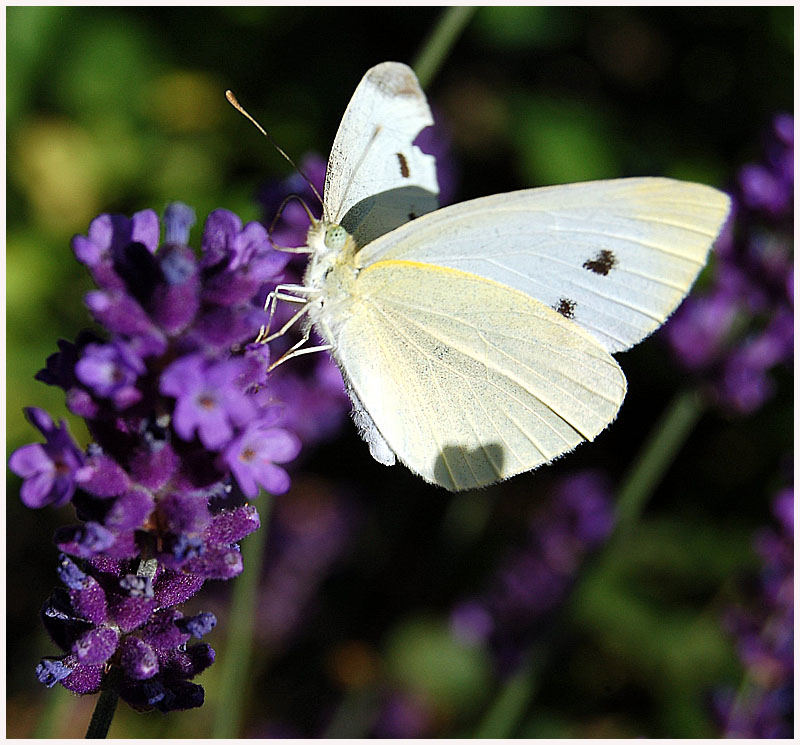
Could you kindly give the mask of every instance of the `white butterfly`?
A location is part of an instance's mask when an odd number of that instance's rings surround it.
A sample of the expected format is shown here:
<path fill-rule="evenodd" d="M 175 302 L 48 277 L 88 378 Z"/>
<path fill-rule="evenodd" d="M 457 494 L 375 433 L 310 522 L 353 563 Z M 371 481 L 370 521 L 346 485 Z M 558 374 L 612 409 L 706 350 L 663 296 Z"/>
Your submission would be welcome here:
<path fill-rule="evenodd" d="M 279 287 L 275 297 L 303 304 L 296 318 L 306 314 L 340 367 L 353 403 L 353 417 L 376 460 L 391 465 L 398 459 L 423 478 L 453 491 L 480 487 L 535 468 L 596 437 L 616 416 L 626 392 L 626 377 L 610 353 L 627 349 L 658 328 L 685 298 L 730 210 L 728 196 L 710 187 L 662 178 L 629 178 L 526 190 L 480 198 L 438 210 L 435 160 L 411 143 L 434 120 L 413 71 L 401 63 L 385 62 L 369 70 L 359 84 L 341 122 L 328 163 L 323 218 L 308 229 L 307 250 L 311 255 L 302 286 Z"/>

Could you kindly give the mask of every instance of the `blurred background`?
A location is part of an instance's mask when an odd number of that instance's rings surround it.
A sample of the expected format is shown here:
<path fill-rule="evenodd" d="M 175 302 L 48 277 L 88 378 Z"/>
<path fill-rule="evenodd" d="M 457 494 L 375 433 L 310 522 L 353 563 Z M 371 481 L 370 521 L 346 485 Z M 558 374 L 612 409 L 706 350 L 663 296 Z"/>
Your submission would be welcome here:
<path fill-rule="evenodd" d="M 617 422 L 597 440 L 551 466 L 476 493 L 451 495 L 423 484 L 402 467 L 387 469 L 374 462 L 349 421 L 335 372 L 321 362 L 296 386 L 284 381 L 306 448 L 292 469 L 293 488 L 272 510 L 259 605 L 242 736 L 404 736 L 701 737 L 728 734 L 791 734 L 792 347 L 792 121 L 793 83 L 793 8 L 609 8 L 511 7 L 477 9 L 429 86 L 445 200 L 454 201 L 531 186 L 634 175 L 663 175 L 709 183 L 735 194 L 738 212 L 723 253 L 702 276 L 695 291 L 711 297 L 723 284 L 738 321 L 715 335 L 721 316 L 706 313 L 703 339 L 717 345 L 716 359 L 699 363 L 665 330 L 619 358 L 630 386 Z M 299 189 L 288 165 L 223 99 L 229 87 L 290 155 L 325 157 L 349 97 L 367 68 L 383 60 L 412 61 L 441 16 L 441 8 L 103 8 L 7 7 L 7 443 L 9 452 L 36 438 L 21 409 L 35 404 L 66 420 L 82 445 L 86 428 L 65 410 L 62 391 L 33 380 L 60 338 L 71 339 L 90 322 L 82 300 L 92 284 L 70 250 L 70 238 L 101 212 L 133 212 L 179 200 L 195 207 L 200 222 L 211 209 L 225 206 L 247 220 L 272 220 L 262 195 Z M 40 606 L 56 582 L 53 529 L 72 520 L 72 509 L 28 511 L 18 502 L 19 479 L 10 476 L 7 507 L 7 735 L 34 737 L 46 711 L 58 711 L 56 736 L 83 736 L 94 702 L 40 686 L 32 672 L 39 659 L 55 650 L 37 620 Z M 699 386 L 703 399 L 698 418 L 632 529 L 608 542 L 618 488 L 676 394 Z M 217 669 L 224 655 L 229 583 L 209 583 L 191 607 L 214 611 L 221 621 L 209 638 L 219 661 L 197 680 L 206 687 L 206 704 L 195 712 L 138 714 L 121 704 L 110 736 L 193 737 L 208 735 L 215 711 Z M 738 352 L 748 360 L 731 372 L 725 361 Z M 779 345 L 773 321 L 791 319 Z"/>

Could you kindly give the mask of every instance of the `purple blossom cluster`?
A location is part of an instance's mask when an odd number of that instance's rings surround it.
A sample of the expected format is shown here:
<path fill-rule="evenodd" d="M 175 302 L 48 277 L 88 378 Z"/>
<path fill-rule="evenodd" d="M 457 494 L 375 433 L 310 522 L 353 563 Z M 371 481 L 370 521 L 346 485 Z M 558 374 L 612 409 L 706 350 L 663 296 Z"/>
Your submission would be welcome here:
<path fill-rule="evenodd" d="M 755 548 L 761 559 L 762 567 L 757 586 L 758 591 L 749 605 L 732 608 L 727 614 L 726 625 L 737 641 L 738 653 L 746 672 L 738 691 L 724 689 L 717 692 L 714 704 L 725 737 L 741 738 L 791 738 L 793 731 L 793 658 L 794 625 L 793 608 L 793 488 L 789 487 L 779 493 L 772 504 L 779 529 L 763 529 L 756 535 Z"/>
<path fill-rule="evenodd" d="M 452 611 L 450 621 L 451 632 L 464 643 L 484 645 L 490 649 L 500 673 L 512 673 L 533 641 L 542 633 L 551 620 L 551 613 L 565 600 L 584 559 L 610 536 L 614 523 L 610 488 L 603 475 L 594 471 L 584 471 L 567 477 L 558 484 L 547 506 L 535 515 L 530 524 L 528 540 L 524 547 L 509 558 L 496 574 L 487 592 L 482 596 L 461 602 Z"/>
<path fill-rule="evenodd" d="M 775 392 L 773 371 L 780 366 L 791 366 L 793 356 L 793 116 L 786 114 L 776 116 L 768 138 L 764 162 L 745 165 L 740 171 L 733 201 L 732 218 L 717 243 L 716 258 L 710 284 L 705 293 L 693 293 L 681 306 L 665 328 L 668 341 L 681 364 L 707 381 L 713 398 L 726 410 L 746 415 L 760 408 Z"/>
<path fill-rule="evenodd" d="M 183 709 L 202 705 L 204 689 L 189 681 L 214 661 L 214 652 L 206 643 L 186 646 L 191 637 L 201 638 L 217 622 L 210 613 L 185 618 L 176 607 L 198 592 L 207 579 L 230 579 L 243 571 L 238 542 L 260 526 L 257 509 L 246 501 L 263 489 L 277 495 L 289 490 L 289 476 L 281 465 L 297 457 L 301 441 L 282 424 L 284 410 L 267 379 L 270 348 L 253 342 L 267 318 L 263 306 L 268 289 L 283 278 L 288 256 L 272 247 L 262 224 L 244 224 L 231 212 L 216 209 L 206 220 L 199 257 L 187 244 L 195 213 L 183 204 L 171 204 L 163 215 L 164 241 L 159 245 L 161 227 L 156 213 L 148 209 L 131 217 L 103 214 L 72 242 L 75 255 L 89 270 L 98 288 L 86 294 L 86 305 L 107 336 L 84 331 L 74 342 L 63 341 L 36 378 L 65 390 L 68 410 L 84 419 L 92 440 L 84 451 L 71 437 L 64 422 L 56 425 L 45 411 L 30 407 L 25 414 L 46 441 L 23 446 L 11 455 L 9 467 L 22 478 L 21 499 L 31 509 L 73 503 L 79 523 L 58 529 L 53 540 L 61 553 L 58 573 L 63 586 L 53 592 L 42 610 L 45 627 L 64 655 L 44 659 L 37 668 L 38 677 L 47 687 L 58 683 L 79 694 L 113 687 L 135 709 Z"/>

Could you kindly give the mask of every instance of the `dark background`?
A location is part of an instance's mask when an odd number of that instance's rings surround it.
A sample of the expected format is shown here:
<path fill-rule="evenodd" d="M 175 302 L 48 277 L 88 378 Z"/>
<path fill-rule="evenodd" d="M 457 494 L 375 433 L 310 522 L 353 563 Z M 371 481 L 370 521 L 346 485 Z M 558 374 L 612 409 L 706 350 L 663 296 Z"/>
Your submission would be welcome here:
<path fill-rule="evenodd" d="M 7 441 L 9 452 L 35 438 L 20 409 L 35 404 L 68 421 L 82 444 L 86 430 L 65 412 L 61 392 L 32 380 L 60 337 L 72 338 L 89 321 L 81 300 L 91 283 L 71 254 L 68 240 L 100 212 L 157 209 L 176 198 L 194 206 L 201 218 L 216 206 L 232 209 L 246 220 L 261 218 L 254 196 L 262 182 L 291 172 L 274 150 L 226 104 L 222 94 L 229 86 L 290 155 L 326 154 L 349 96 L 366 68 L 385 59 L 411 62 L 440 15 L 439 8 L 23 8 L 7 8 Z M 793 111 L 793 10 L 789 8 L 512 8 L 479 9 L 426 92 L 452 140 L 452 160 L 460 175 L 455 200 L 531 186 L 632 175 L 667 175 L 730 188 L 741 164 L 758 159 L 773 114 Z M 483 591 L 499 561 L 523 541 L 527 516 L 557 478 L 585 467 L 601 468 L 617 483 L 684 377 L 657 336 L 620 357 L 630 388 L 618 421 L 597 441 L 548 468 L 464 498 L 428 488 L 401 467 L 387 470 L 373 461 L 346 421 L 341 436 L 306 454 L 293 475 L 298 493 L 339 493 L 359 516 L 345 550 L 322 577 L 292 636 L 261 656 L 249 691 L 247 735 L 320 735 L 348 685 L 335 663 L 342 649 L 359 649 L 370 689 L 418 689 L 435 713 L 432 734 L 455 736 L 469 730 L 469 707 L 483 708 L 496 684 L 480 659 L 454 690 L 426 689 L 425 661 L 450 650 L 436 632 L 457 600 Z M 586 623 L 549 666 L 521 733 L 531 736 L 714 736 L 707 698 L 718 684 L 736 685 L 742 674 L 731 639 L 718 623 L 725 605 L 736 600 L 737 579 L 756 565 L 750 540 L 757 527 L 771 522 L 769 502 L 784 480 L 792 449 L 792 379 L 783 373 L 776 398 L 754 416 L 733 419 L 711 411 L 703 417 L 651 501 L 622 570 L 641 615 L 625 616 L 623 600 L 609 592 L 607 618 L 641 626 L 642 634 L 621 633 L 614 623 Z M 54 584 L 56 550 L 49 541 L 55 525 L 72 521 L 71 509 L 28 511 L 18 501 L 19 480 L 11 476 L 7 510 L 8 735 L 30 737 L 46 703 L 57 697 L 63 736 L 81 736 L 93 704 L 38 685 L 32 669 L 53 648 L 38 625 L 38 609 Z M 201 677 L 208 703 L 198 712 L 138 715 L 121 706 L 111 736 L 204 736 L 214 713 L 215 666 Z M 226 586 L 208 590 L 221 623 L 208 640 L 224 655 Z M 455 523 L 459 540 L 446 537 Z"/>

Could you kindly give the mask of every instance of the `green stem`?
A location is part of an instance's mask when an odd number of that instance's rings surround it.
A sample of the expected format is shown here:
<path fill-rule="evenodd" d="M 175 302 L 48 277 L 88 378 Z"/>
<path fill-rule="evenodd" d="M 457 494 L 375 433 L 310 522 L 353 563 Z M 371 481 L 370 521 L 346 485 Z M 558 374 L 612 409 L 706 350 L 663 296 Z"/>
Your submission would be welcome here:
<path fill-rule="evenodd" d="M 477 8 L 470 6 L 452 6 L 443 11 L 438 22 L 426 39 L 412 65 L 422 88 L 427 88 L 438 71 L 455 42 L 474 13 Z"/>
<path fill-rule="evenodd" d="M 118 694 L 115 688 L 102 691 L 98 699 L 86 734 L 85 739 L 102 739 L 106 737 L 118 703 Z"/>
<path fill-rule="evenodd" d="M 544 666 L 547 657 L 543 646 L 537 646 L 523 663 L 515 674 L 507 680 L 472 736 L 479 739 L 502 738 L 509 738 L 516 728 L 528 703 L 536 694 L 541 670 Z"/>
<path fill-rule="evenodd" d="M 573 596 L 579 594 L 581 585 L 591 580 L 602 567 L 603 561 L 625 543 L 621 539 L 637 522 L 646 504 L 695 426 L 705 407 L 701 394 L 695 390 L 682 391 L 673 399 L 645 442 L 619 488 L 616 506 L 616 527 L 601 556 L 578 581 L 572 592 Z M 541 673 L 554 646 L 554 639 L 545 639 L 543 644 L 537 646 L 515 675 L 506 682 L 477 727 L 475 737 L 486 738 L 506 738 L 513 737 L 530 702 L 538 689 Z M 554 636 L 560 634 L 568 623 L 570 606 L 566 602 L 562 615 L 553 620 L 552 627 Z"/>
<path fill-rule="evenodd" d="M 256 612 L 259 582 L 266 543 L 266 531 L 272 500 L 268 496 L 260 511 L 262 529 L 243 541 L 242 550 L 243 572 L 234 582 L 230 609 L 228 639 L 221 662 L 220 678 L 218 684 L 220 693 L 216 708 L 212 736 L 216 738 L 238 738 L 247 696 L 251 666 L 252 635 Z"/>
<path fill-rule="evenodd" d="M 705 409 L 704 399 L 699 391 L 694 388 L 678 393 L 653 429 L 625 477 L 619 490 L 616 505 L 616 535 L 627 531 L 638 519 L 645 505 L 672 463 Z"/>

